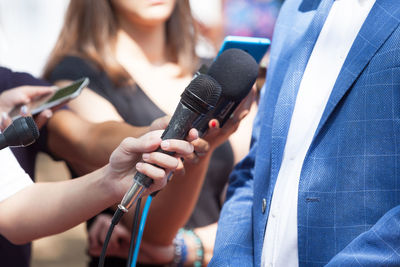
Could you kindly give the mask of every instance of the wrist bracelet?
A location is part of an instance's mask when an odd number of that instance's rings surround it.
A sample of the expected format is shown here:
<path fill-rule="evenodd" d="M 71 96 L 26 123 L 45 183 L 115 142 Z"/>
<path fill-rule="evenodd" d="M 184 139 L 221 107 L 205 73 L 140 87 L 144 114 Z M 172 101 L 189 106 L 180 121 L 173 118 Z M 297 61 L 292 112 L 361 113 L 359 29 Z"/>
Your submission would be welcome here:
<path fill-rule="evenodd" d="M 194 231 L 190 229 L 191 230 L 185 230 L 185 233 L 193 238 L 196 246 L 196 258 L 193 264 L 194 267 L 200 267 L 203 265 L 204 257 L 204 247 L 202 242 L 200 238 Z"/>
<path fill-rule="evenodd" d="M 173 241 L 174 247 L 174 256 L 173 260 L 169 266 L 174 267 L 183 267 L 185 262 L 187 259 L 187 246 L 184 240 L 183 233 L 183 229 L 180 229 L 177 234 Z"/>

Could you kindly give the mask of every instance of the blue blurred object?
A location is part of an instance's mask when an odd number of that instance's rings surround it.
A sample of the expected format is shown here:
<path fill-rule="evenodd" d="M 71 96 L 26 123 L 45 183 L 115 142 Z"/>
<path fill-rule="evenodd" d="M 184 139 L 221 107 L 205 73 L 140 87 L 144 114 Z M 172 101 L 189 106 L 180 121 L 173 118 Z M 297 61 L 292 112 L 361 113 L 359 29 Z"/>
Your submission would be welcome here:
<path fill-rule="evenodd" d="M 283 1 L 281 0 L 226 0 L 223 7 L 225 23 L 225 35 L 231 35 L 261 37 L 272 38 L 273 31 L 278 14 Z"/>

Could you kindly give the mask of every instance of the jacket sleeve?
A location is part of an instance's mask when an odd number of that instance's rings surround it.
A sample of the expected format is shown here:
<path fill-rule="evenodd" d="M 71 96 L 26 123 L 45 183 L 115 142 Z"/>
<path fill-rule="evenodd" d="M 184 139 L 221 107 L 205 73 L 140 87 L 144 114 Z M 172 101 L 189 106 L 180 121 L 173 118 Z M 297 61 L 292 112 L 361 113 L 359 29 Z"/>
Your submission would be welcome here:
<path fill-rule="evenodd" d="M 389 211 L 374 225 L 367 231 L 363 233 L 356 238 L 334 257 L 332 258 L 326 266 L 389 266 L 400 266 L 400 206 L 397 206 Z"/>
<path fill-rule="evenodd" d="M 214 254 L 209 266 L 239 266 L 243 267 L 247 264 L 252 267 L 253 259 L 253 230 L 252 226 L 253 188 L 254 166 L 260 128 L 260 112 L 258 112 L 254 122 L 251 145 L 249 154 L 240 162 L 236 166 L 230 176 L 226 202 L 224 203 L 218 224 L 218 228 L 214 250 Z"/>

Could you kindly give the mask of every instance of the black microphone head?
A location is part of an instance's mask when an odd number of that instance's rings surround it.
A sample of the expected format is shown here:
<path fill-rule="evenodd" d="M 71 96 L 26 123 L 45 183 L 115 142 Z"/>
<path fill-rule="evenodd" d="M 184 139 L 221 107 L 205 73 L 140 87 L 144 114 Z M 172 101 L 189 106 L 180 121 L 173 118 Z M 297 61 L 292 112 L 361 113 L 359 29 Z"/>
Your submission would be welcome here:
<path fill-rule="evenodd" d="M 183 102 L 197 112 L 205 114 L 216 105 L 220 97 L 222 89 L 219 83 L 215 79 L 208 75 L 204 74 L 200 74 L 193 79 L 183 92 L 181 96 Z"/>
<path fill-rule="evenodd" d="M 32 135 L 32 137 L 36 140 L 38 139 L 40 135 L 39 130 L 34 120 L 31 116 L 27 116 L 29 117 L 25 117 L 25 121 L 28 127 L 29 131 Z"/>
<path fill-rule="evenodd" d="M 231 101 L 240 102 L 248 94 L 256 80 L 258 73 L 258 64 L 251 55 L 240 49 L 232 48 L 224 51 L 215 61 L 210 67 L 207 73 L 216 80 L 222 86 L 222 96 Z"/>
<path fill-rule="evenodd" d="M 39 135 L 39 131 L 37 126 L 32 117 L 20 117 L 13 121 L 11 125 L 4 130 L 3 134 L 8 146 L 27 146 L 33 143 L 38 139 Z"/>

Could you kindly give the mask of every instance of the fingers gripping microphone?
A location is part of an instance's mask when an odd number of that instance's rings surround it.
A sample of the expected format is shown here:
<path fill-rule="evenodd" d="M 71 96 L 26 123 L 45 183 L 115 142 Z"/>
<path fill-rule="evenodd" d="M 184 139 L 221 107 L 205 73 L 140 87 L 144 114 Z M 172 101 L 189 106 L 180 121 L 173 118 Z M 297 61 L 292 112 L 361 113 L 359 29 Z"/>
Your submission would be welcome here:
<path fill-rule="evenodd" d="M 184 139 L 192 127 L 200 130 L 203 126 L 208 127 L 208 122 L 211 116 L 218 113 L 222 119 L 230 115 L 234 108 L 244 97 L 250 90 L 255 80 L 251 74 L 254 67 L 253 63 L 240 52 L 235 52 L 226 54 L 227 50 L 218 57 L 218 58 L 210 68 L 209 75 L 199 74 L 192 80 L 181 96 L 181 100 L 176 109 L 169 124 L 163 134 L 161 139 Z M 152 184 L 153 180 L 138 171 L 134 178 L 134 182 L 132 186 L 125 195 L 113 216 L 110 227 L 107 234 L 99 260 L 99 267 L 104 266 L 107 245 L 115 225 L 117 224 L 123 215 L 141 196 L 144 190 Z M 228 104 L 232 104 L 227 112 L 223 112 Z M 213 112 L 217 105 L 222 112 Z M 225 96 L 222 96 L 222 90 L 226 91 Z M 227 76 L 222 72 L 228 72 Z M 256 70 L 259 70 L 256 63 Z M 232 89 L 235 93 L 230 93 Z M 237 55 L 237 59 L 233 58 Z M 230 66 L 232 64 L 237 66 Z M 224 85 L 220 84 L 222 81 Z M 250 72 L 246 69 L 249 68 Z M 244 67 L 239 66 L 244 65 Z"/>
<path fill-rule="evenodd" d="M 220 122 L 220 126 L 222 127 L 242 100 L 247 96 L 255 82 L 258 74 L 258 64 L 250 54 L 240 49 L 231 48 L 225 51 L 220 55 L 210 67 L 207 74 L 214 78 L 221 86 L 222 88 L 221 96 L 216 105 L 209 115 L 209 118 L 216 118 Z M 208 127 L 208 119 L 199 129 L 200 134 L 204 134 Z"/>
<path fill-rule="evenodd" d="M 221 91 L 221 86 L 211 77 L 205 74 L 201 74 L 194 79 L 193 79 L 181 95 L 181 99 L 166 129 L 161 137 L 163 140 L 168 139 L 185 139 L 190 129 L 194 128 L 204 120 L 207 113 L 209 113 L 214 107 L 220 97 Z M 145 189 L 149 187 L 153 182 L 153 180 L 140 172 L 137 172 L 134 178 L 134 183 L 126 194 L 118 207 L 125 212 L 132 206 L 141 195 Z M 157 150 L 164 153 L 170 153 L 161 150 L 162 149 Z"/>
<path fill-rule="evenodd" d="M 4 131 L 0 136 L 0 149 L 7 147 L 12 147 L 27 146 L 33 143 L 38 139 L 39 135 L 39 131 L 32 117 L 20 117 L 12 122 Z"/>

